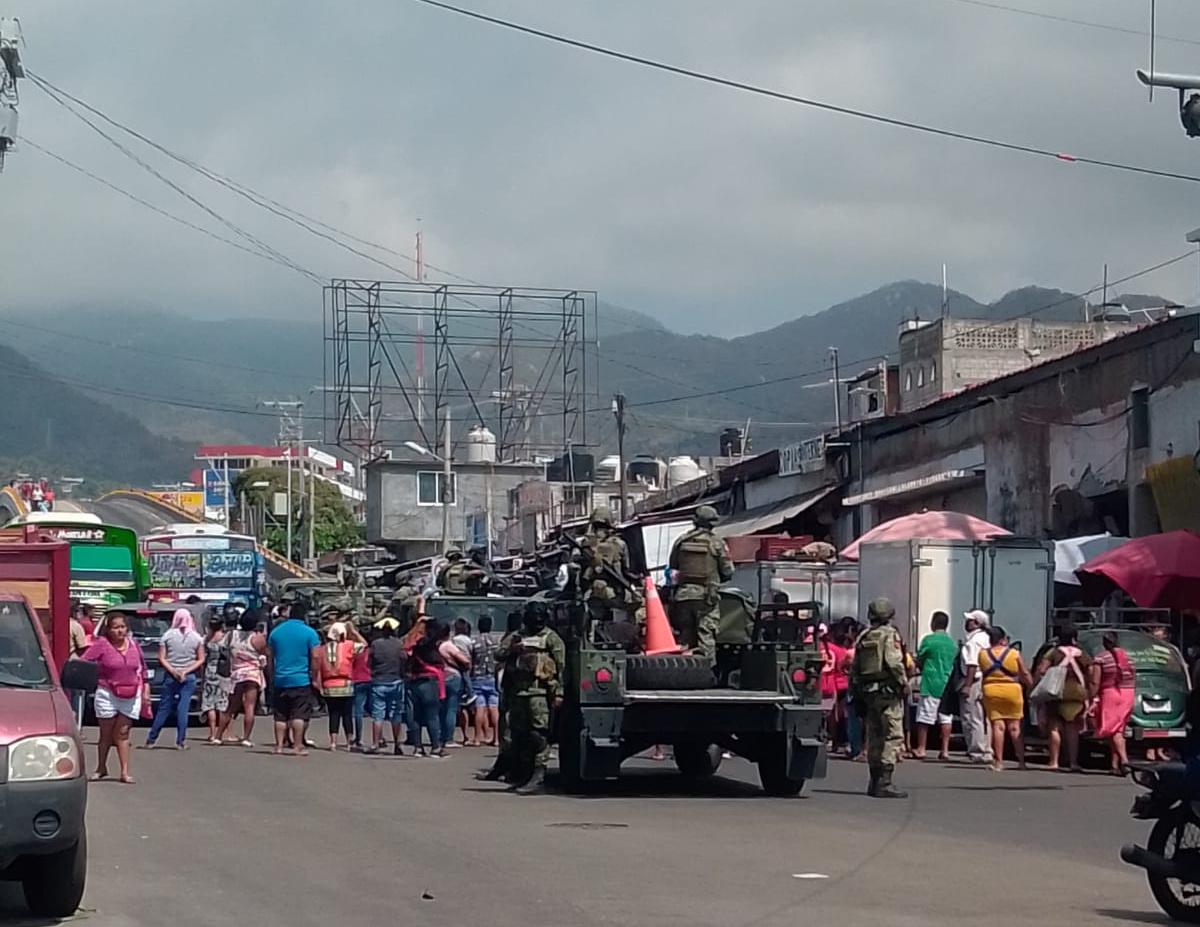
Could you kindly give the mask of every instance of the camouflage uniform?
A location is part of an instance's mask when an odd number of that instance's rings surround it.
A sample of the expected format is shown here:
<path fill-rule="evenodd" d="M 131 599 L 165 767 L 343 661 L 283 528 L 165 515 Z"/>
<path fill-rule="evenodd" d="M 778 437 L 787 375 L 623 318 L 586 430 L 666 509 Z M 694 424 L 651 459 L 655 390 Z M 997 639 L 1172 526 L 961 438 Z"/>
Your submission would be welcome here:
<path fill-rule="evenodd" d="M 440 570 L 436 579 L 436 586 L 444 593 L 450 595 L 467 595 L 466 581 L 469 570 L 468 564 L 462 562 L 462 555 L 460 551 L 452 548 L 446 552 L 446 559 L 450 562 Z"/>
<path fill-rule="evenodd" d="M 870 777 L 868 795 L 882 798 L 903 798 L 908 796 L 893 787 L 892 780 L 897 759 L 903 743 L 903 708 L 907 677 L 900 634 L 890 623 L 896 612 L 892 603 L 883 597 L 869 603 L 868 614 L 871 626 L 856 640 L 849 682 L 851 698 L 864 707 Z"/>
<path fill-rule="evenodd" d="M 592 559 L 584 559 L 580 577 L 579 588 L 591 618 L 595 621 L 612 621 L 614 608 L 625 608 L 629 603 L 626 591 L 606 576 L 602 566 L 609 567 L 624 577 L 630 574 L 628 549 L 624 541 L 614 530 L 612 513 L 606 506 L 598 506 L 592 511 L 590 527 L 584 537 L 585 546 Z"/>
<path fill-rule="evenodd" d="M 505 680 L 512 694 L 508 723 L 511 738 L 514 770 L 514 790 L 521 794 L 536 794 L 544 791 L 544 777 L 550 754 L 551 705 L 562 693 L 562 675 L 566 661 L 565 643 L 554 630 L 546 627 L 546 613 L 544 604 L 532 603 L 526 606 L 522 631 L 505 639 L 497 649 L 496 660 L 504 665 Z"/>
<path fill-rule="evenodd" d="M 720 584 L 733 578 L 734 568 L 725 544 L 712 530 L 718 520 L 717 512 L 710 506 L 700 506 L 693 517 L 695 528 L 677 540 L 670 553 L 669 566 L 678 575 L 669 610 L 669 617 L 680 644 L 699 655 L 712 656 L 715 651 L 715 639 L 720 623 L 720 598 L 717 590 Z"/>

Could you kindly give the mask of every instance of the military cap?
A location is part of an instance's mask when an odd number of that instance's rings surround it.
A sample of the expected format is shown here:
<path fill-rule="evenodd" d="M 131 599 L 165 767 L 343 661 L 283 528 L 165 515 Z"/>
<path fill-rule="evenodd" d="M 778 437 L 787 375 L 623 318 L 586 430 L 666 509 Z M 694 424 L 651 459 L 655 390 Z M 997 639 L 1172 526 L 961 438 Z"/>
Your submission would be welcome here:
<path fill-rule="evenodd" d="M 879 597 L 872 600 L 868 606 L 868 616 L 870 620 L 883 622 L 891 620 L 895 614 L 895 608 L 891 601 L 885 597 Z"/>
<path fill-rule="evenodd" d="M 709 505 L 702 505 L 695 510 L 693 517 L 693 522 L 698 527 L 713 527 L 719 522 L 719 516 L 715 508 Z"/>
<path fill-rule="evenodd" d="M 596 507 L 591 511 L 590 522 L 594 524 L 601 524 L 613 526 L 613 515 L 611 509 L 607 506 L 601 505 Z"/>

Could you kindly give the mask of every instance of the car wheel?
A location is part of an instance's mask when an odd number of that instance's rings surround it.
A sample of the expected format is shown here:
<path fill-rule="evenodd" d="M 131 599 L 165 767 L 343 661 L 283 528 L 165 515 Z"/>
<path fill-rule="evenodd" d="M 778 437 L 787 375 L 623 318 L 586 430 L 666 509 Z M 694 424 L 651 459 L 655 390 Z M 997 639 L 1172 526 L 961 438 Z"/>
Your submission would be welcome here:
<path fill-rule="evenodd" d="M 50 855 L 27 857 L 24 861 L 22 888 L 29 909 L 35 916 L 51 918 L 64 918 L 73 915 L 79 907 L 85 890 L 87 862 L 87 850 L 86 831 L 73 846 Z"/>

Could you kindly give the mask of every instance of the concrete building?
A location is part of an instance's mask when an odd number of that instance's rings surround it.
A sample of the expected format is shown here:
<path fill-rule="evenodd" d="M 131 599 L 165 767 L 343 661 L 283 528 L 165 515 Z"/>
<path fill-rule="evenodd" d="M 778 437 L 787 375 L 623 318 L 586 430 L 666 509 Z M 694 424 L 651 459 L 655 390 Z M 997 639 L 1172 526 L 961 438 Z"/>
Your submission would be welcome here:
<path fill-rule="evenodd" d="M 431 458 L 415 459 L 383 459 L 366 465 L 366 529 L 368 542 L 388 547 L 403 559 L 416 559 L 440 554 L 443 534 L 442 463 Z M 469 547 L 490 544 L 494 553 L 505 553 L 496 543 L 509 503 L 509 494 L 523 483 L 544 478 L 545 465 L 534 463 L 499 463 L 487 461 L 453 461 L 450 489 L 449 541 L 452 546 Z"/>
<path fill-rule="evenodd" d="M 843 545 L 879 522 L 922 509 L 949 509 L 976 515 L 1020 535 L 1065 537 L 1102 531 L 1138 535 L 1176 527 L 1200 528 L 1200 366 L 1200 315 L 1183 315 L 1140 327 L 1126 323 L 1118 334 L 1097 328 L 1091 346 L 955 392 L 952 396 L 906 411 L 891 417 L 859 422 L 839 437 L 839 458 L 828 465 L 849 475 L 834 541 Z M 964 380 L 987 373 L 969 356 L 953 359 L 935 350 L 943 342 L 940 322 L 914 334 L 934 333 L 929 354 L 951 361 L 938 363 L 936 378 L 962 371 Z M 1029 329 L 1015 323 L 1000 323 L 999 345 L 1029 344 Z M 1051 329 L 1039 336 L 1048 354 L 1066 343 L 1066 329 Z M 901 359 L 901 377 L 924 357 L 911 340 Z"/>
<path fill-rule="evenodd" d="M 996 321 L 973 319 L 944 318 L 932 321 L 909 320 L 901 324 L 899 340 L 899 411 L 910 411 L 980 383 L 1021 370 L 1053 358 L 1064 356 L 1128 332 L 1130 322 L 1045 322 L 1029 318 Z"/>

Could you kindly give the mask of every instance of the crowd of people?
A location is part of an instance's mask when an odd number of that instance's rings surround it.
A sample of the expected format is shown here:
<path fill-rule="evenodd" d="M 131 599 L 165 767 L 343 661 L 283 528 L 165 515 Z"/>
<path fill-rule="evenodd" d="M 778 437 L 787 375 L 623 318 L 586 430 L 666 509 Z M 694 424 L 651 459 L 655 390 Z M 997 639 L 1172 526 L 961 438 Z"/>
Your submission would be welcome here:
<path fill-rule="evenodd" d="M 310 735 L 310 723 L 322 707 L 328 717 L 328 749 L 376 754 L 384 750 L 440 758 L 459 747 L 498 746 L 500 730 L 497 651 L 501 642 L 488 615 L 481 616 L 474 631 L 464 619 L 452 624 L 428 619 L 419 610 L 408 629 L 390 615 L 364 626 L 337 604 L 323 609 L 321 632 L 309 625 L 303 609 L 283 604 L 273 624 L 262 611 L 208 612 L 204 634 L 197 629 L 193 608 L 183 605 L 174 612 L 171 625 L 158 642 L 155 670 L 165 674 L 156 709 L 151 715 L 150 670 L 122 612 L 110 612 L 96 625 L 89 608 L 77 607 L 71 621 L 72 656 L 98 663 L 98 681 L 93 705 L 100 733 L 93 780 L 109 779 L 109 756 L 115 749 L 121 782 L 130 783 L 130 735 L 135 720 L 151 720 L 142 749 L 155 749 L 162 732 L 173 720 L 176 750 L 188 750 L 189 720 L 195 691 L 200 691 L 200 711 L 207 724 L 209 745 L 237 744 L 252 748 L 256 712 L 268 701 L 273 718 L 275 754 L 303 755 L 317 745 Z M 229 733 L 240 714 L 241 733 Z"/>
<path fill-rule="evenodd" d="M 1103 648 L 1094 658 L 1080 648 L 1076 628 L 1065 624 L 1029 663 L 985 610 L 973 610 L 963 615 L 963 637 L 957 641 L 950 633 L 950 617 L 945 611 L 934 612 L 930 619 L 931 632 L 919 641 L 915 653 L 903 652 L 905 674 L 904 749 L 899 759 L 926 759 L 931 738 L 936 741 L 938 760 L 950 760 L 953 725 L 958 718 L 967 761 L 1001 771 L 1008 746 L 1019 768 L 1026 768 L 1024 722 L 1033 704 L 1038 729 L 1047 744 L 1047 767 L 1080 770 L 1080 735 L 1088 723 L 1092 737 L 1108 745 L 1112 773 L 1123 773 L 1129 764 L 1125 732 L 1134 707 L 1135 671 L 1114 630 L 1102 635 Z M 822 623 L 817 632 L 822 661 L 821 690 L 828 713 L 833 752 L 862 762 L 867 749 L 860 713 L 851 702 L 850 677 L 856 643 L 865 629 L 854 617 L 847 617 L 830 628 Z"/>

